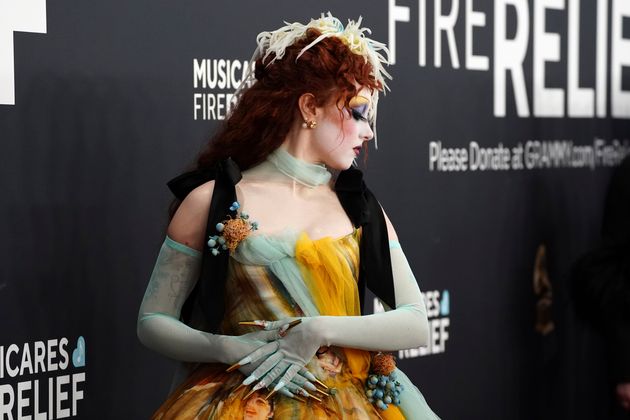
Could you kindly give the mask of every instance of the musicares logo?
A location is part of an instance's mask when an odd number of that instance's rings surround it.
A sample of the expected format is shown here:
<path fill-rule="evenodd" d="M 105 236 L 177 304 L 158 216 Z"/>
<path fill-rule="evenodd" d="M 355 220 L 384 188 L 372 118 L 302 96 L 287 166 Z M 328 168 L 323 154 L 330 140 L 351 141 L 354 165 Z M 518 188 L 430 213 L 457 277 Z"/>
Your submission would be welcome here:
<path fill-rule="evenodd" d="M 46 0 L 0 0 L 0 64 L 0 105 L 15 105 L 15 92 L 14 55 L 13 32 L 21 32 L 46 33 L 47 29 L 46 14 Z"/>

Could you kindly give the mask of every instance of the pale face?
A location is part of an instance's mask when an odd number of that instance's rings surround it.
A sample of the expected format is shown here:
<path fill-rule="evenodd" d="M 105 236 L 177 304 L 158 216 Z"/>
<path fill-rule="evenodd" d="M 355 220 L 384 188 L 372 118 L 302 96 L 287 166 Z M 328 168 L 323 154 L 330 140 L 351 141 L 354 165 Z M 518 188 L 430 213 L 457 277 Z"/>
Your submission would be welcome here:
<path fill-rule="evenodd" d="M 261 420 L 271 418 L 273 415 L 273 410 L 270 404 L 270 402 L 263 398 L 263 396 L 259 393 L 255 393 L 248 399 L 245 406 L 244 415 L 243 420 Z"/>
<path fill-rule="evenodd" d="M 322 108 L 322 118 L 318 118 L 317 125 L 313 130 L 312 150 L 316 156 L 318 161 L 333 169 L 342 170 L 348 169 L 352 164 L 353 160 L 358 156 L 364 143 L 372 139 L 374 135 L 367 118 L 371 105 L 371 94 L 369 89 L 364 87 L 350 101 L 349 107 L 332 103 Z M 341 106 L 342 112 L 338 111 Z"/>

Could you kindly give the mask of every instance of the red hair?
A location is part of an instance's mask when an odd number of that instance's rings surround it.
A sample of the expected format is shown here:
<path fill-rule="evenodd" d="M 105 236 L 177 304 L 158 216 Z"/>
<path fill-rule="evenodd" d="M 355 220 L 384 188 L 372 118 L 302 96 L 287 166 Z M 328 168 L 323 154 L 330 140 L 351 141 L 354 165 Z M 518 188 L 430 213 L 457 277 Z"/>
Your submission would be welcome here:
<path fill-rule="evenodd" d="M 304 52 L 296 62 L 296 58 L 302 49 L 318 37 L 321 33 L 315 29 L 309 29 L 304 37 L 285 49 L 285 56 L 268 66 L 259 58 L 255 64 L 255 74 L 257 81 L 242 93 L 239 101 L 219 130 L 198 157 L 196 169 L 207 169 L 224 158 L 231 157 L 237 164 L 241 170 L 245 170 L 265 160 L 268 155 L 283 143 L 296 117 L 298 106 L 298 100 L 302 94 L 311 93 L 315 96 L 317 105 L 322 106 L 334 100 L 341 101 L 347 105 L 350 98 L 356 95 L 358 91 L 355 84 L 372 89 L 383 90 L 372 74 L 373 68 L 365 57 L 353 53 L 339 38 L 333 37 L 325 38 Z M 268 57 L 267 62 L 271 61 L 272 57 Z"/>

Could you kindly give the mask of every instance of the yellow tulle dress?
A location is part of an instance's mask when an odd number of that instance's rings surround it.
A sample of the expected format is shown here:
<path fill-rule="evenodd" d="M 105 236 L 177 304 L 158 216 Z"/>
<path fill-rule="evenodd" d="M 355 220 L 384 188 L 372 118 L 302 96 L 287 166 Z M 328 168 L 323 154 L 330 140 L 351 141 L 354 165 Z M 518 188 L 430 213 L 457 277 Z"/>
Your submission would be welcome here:
<path fill-rule="evenodd" d="M 226 314 L 221 326 L 221 334 L 240 335 L 252 331 L 252 327 L 239 326 L 239 321 L 256 319 L 277 320 L 306 315 L 295 298 L 278 275 L 278 261 L 290 259 L 298 268 L 304 283 L 307 296 L 321 315 L 361 315 L 357 285 L 359 264 L 359 244 L 361 233 L 360 227 L 348 235 L 338 238 L 328 237 L 312 240 L 304 233 L 282 237 L 257 236 L 253 235 L 243 242 L 230 260 L 225 294 Z M 192 366 L 188 377 L 174 391 L 154 414 L 153 419 L 165 420 L 182 419 L 405 419 L 400 410 L 392 404 L 385 412 L 378 409 L 366 398 L 364 382 L 369 370 L 370 352 L 344 348 L 329 347 L 320 349 L 307 366 L 311 372 L 333 390 L 334 395 L 321 398 L 321 402 L 311 399 L 301 401 L 277 394 L 268 400 L 264 398 L 268 391 L 259 391 L 245 398 L 252 387 L 239 387 L 245 377 L 238 371 L 226 373 L 227 366 L 222 364 L 199 364 Z"/>

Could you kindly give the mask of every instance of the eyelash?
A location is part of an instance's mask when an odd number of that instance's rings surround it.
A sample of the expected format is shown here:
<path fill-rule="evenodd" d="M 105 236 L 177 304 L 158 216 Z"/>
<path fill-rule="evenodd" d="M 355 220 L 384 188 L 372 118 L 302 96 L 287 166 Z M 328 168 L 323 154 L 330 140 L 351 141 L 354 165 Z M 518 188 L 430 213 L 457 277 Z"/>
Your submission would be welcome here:
<path fill-rule="evenodd" d="M 367 118 L 362 115 L 358 110 L 354 109 L 350 109 L 352 117 L 356 120 L 359 121 L 367 121 Z"/>

